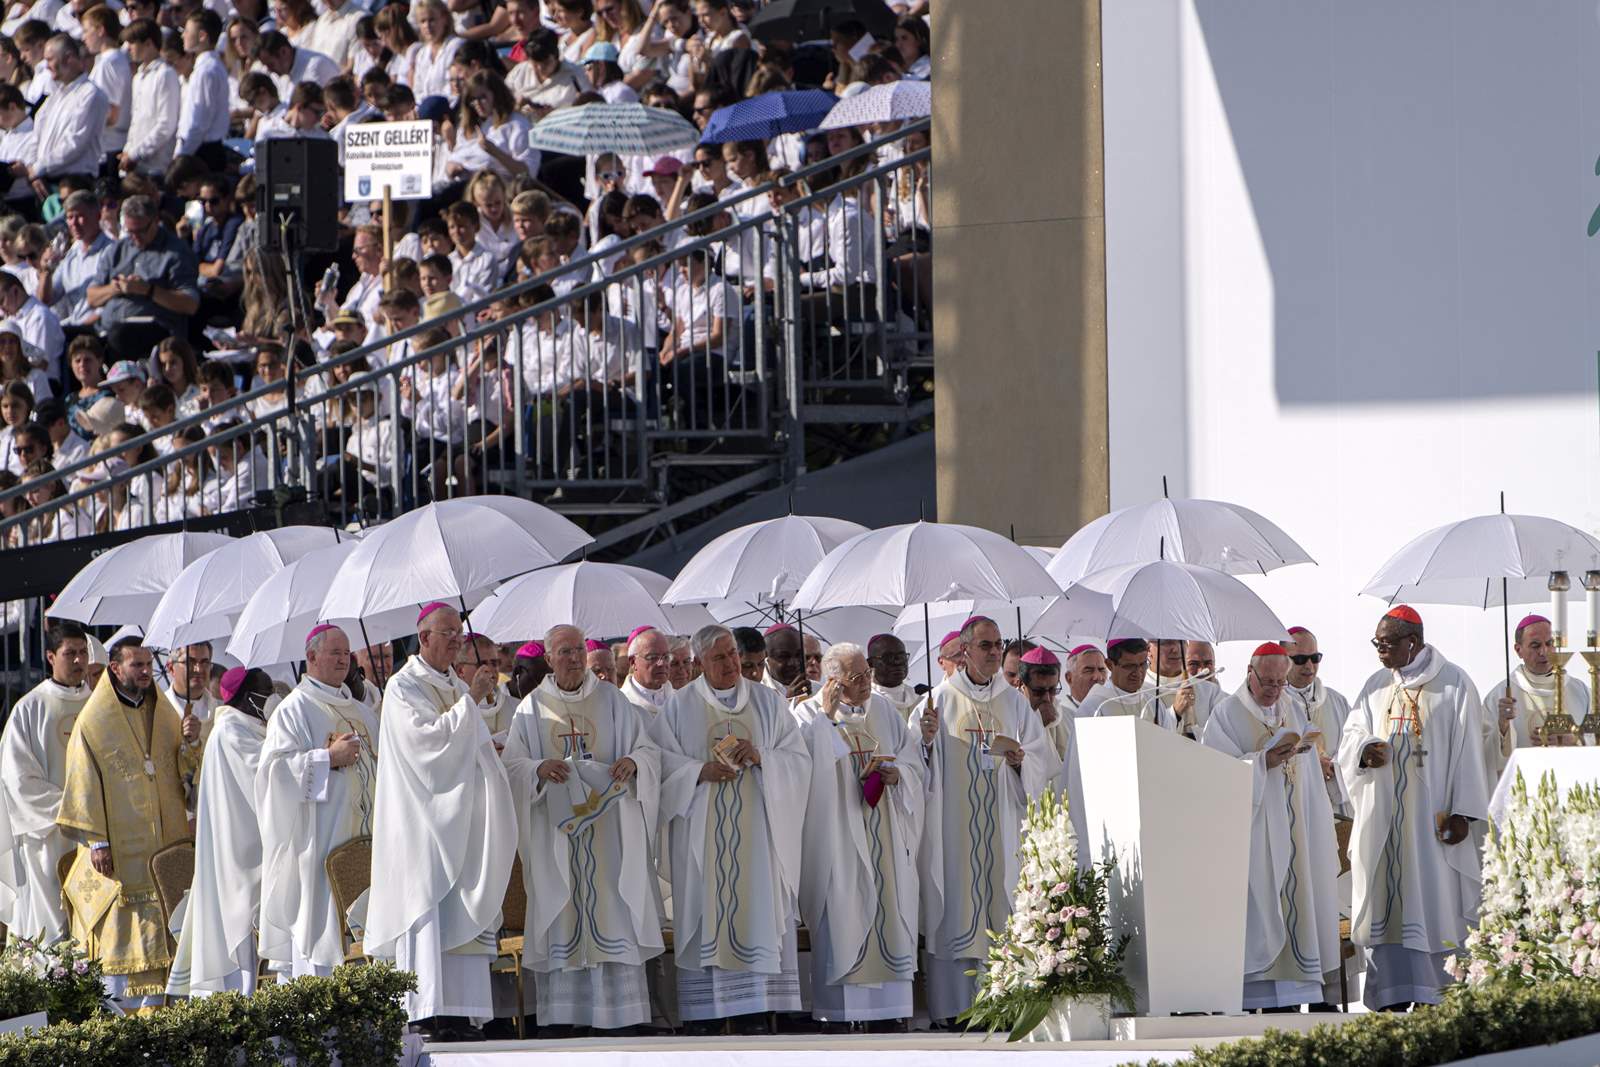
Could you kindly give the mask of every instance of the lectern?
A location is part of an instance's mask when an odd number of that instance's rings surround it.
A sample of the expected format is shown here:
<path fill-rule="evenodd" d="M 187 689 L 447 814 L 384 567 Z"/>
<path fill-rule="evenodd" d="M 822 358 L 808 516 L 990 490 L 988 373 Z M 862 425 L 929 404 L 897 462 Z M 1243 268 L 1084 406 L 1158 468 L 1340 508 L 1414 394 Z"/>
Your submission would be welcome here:
<path fill-rule="evenodd" d="M 1244 950 L 1252 805 L 1252 772 L 1243 762 L 1141 719 L 1128 716 L 1080 719 L 1076 725 L 1088 841 L 1079 844 L 1097 864 L 1113 854 L 1118 867 L 1110 886 L 1110 921 L 1115 932 L 1132 934 L 1126 967 L 1140 1016 L 1199 1011 L 1238 1014 L 1242 1009 Z"/>

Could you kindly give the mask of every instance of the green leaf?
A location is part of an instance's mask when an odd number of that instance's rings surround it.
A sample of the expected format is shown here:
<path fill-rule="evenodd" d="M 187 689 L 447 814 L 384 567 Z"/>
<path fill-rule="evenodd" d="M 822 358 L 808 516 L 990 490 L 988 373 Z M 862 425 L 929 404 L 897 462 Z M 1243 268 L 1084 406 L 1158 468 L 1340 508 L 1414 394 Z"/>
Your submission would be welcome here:
<path fill-rule="evenodd" d="M 1038 998 L 1026 1004 L 1013 1024 L 1008 1039 L 1008 1043 L 1021 1041 L 1041 1023 L 1050 1010 L 1054 998 Z"/>

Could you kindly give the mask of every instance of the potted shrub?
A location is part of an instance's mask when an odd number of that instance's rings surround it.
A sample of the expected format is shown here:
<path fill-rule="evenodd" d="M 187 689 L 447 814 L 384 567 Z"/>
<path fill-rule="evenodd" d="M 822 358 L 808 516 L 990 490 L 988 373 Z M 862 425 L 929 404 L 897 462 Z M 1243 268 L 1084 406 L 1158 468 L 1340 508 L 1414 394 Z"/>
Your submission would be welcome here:
<path fill-rule="evenodd" d="M 1109 1015 L 1116 1004 L 1132 1009 L 1134 997 L 1121 969 L 1129 938 L 1111 936 L 1107 922 L 1107 883 L 1114 861 L 1080 870 L 1066 802 L 1049 792 L 1029 805 L 1022 829 L 1019 878 L 1009 919 L 1003 932 L 989 932 L 991 946 L 985 970 L 977 973 L 980 989 L 972 1007 L 960 1017 L 967 1027 L 1010 1031 L 1009 1040 L 1064 1041 L 1106 1039 L 1109 1035 Z"/>

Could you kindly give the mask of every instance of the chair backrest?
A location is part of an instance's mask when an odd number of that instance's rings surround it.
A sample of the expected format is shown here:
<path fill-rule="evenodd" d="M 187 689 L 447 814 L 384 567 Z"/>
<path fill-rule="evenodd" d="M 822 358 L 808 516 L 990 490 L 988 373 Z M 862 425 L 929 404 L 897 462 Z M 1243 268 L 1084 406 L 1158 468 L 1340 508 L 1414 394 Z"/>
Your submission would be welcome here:
<path fill-rule="evenodd" d="M 1339 864 L 1339 873 L 1343 874 L 1351 870 L 1351 862 L 1349 854 L 1349 845 L 1353 824 L 1353 820 L 1343 819 L 1336 819 L 1335 824 L 1336 842 Z"/>
<path fill-rule="evenodd" d="M 502 930 L 520 932 L 524 930 L 527 898 L 520 855 L 514 858 L 502 908 Z"/>
<path fill-rule="evenodd" d="M 151 856 L 148 865 L 151 878 L 156 888 L 163 919 L 163 930 L 168 929 L 172 914 L 193 881 L 195 862 L 195 848 L 193 839 L 185 838 L 160 849 Z"/>
<path fill-rule="evenodd" d="M 347 931 L 346 913 L 358 897 L 369 888 L 371 877 L 371 859 L 372 837 L 360 836 L 351 839 L 331 850 L 325 860 L 325 867 L 337 911 Z"/>

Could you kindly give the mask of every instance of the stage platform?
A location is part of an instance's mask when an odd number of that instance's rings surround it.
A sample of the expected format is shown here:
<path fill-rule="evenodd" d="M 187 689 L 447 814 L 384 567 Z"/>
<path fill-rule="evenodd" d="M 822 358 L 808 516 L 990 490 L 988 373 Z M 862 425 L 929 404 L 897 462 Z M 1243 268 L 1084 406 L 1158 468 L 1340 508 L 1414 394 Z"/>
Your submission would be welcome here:
<path fill-rule="evenodd" d="M 1268 1028 L 1301 1029 L 1348 1020 L 1351 1016 L 1336 1014 L 1213 1017 L 1113 1020 L 1113 1034 L 1127 1037 L 1113 1041 L 1008 1044 L 1002 1037 L 940 1033 L 865 1036 L 781 1035 L 770 1037 L 585 1039 L 424 1045 L 420 1063 L 426 1067 L 749 1067 L 923 1067 L 1026 1067 L 1031 1064 L 1065 1067 L 1118 1067 L 1127 1063 L 1177 1062 L 1193 1049 L 1262 1033 Z"/>

